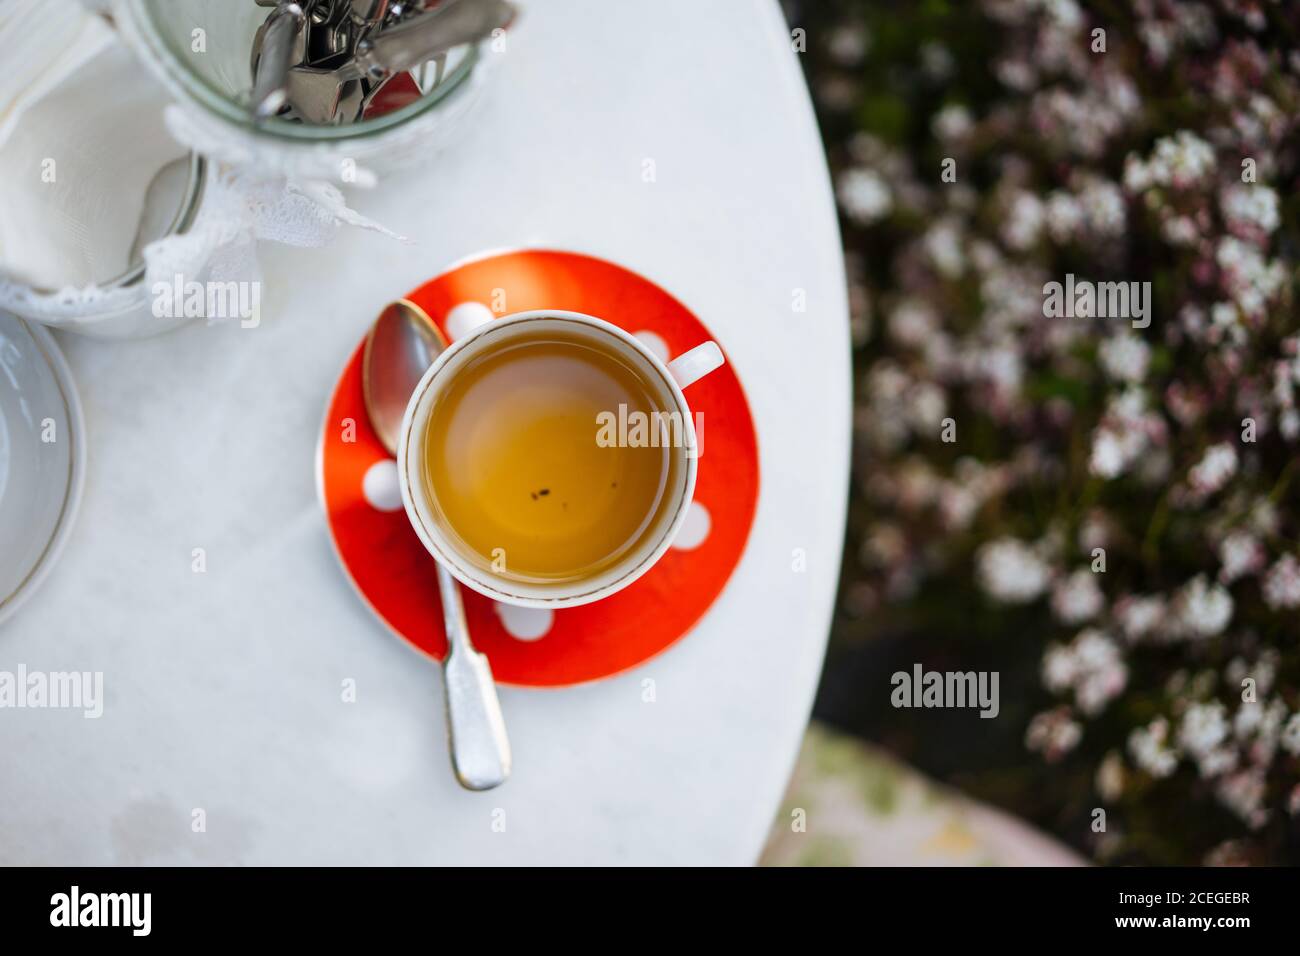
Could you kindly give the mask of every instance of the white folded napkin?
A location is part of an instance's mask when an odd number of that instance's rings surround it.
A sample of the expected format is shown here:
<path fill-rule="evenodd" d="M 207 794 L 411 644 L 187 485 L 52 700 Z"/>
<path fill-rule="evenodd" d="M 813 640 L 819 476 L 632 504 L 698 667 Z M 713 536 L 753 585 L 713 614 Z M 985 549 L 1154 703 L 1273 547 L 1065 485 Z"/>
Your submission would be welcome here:
<path fill-rule="evenodd" d="M 209 127 L 170 99 L 186 95 L 141 34 L 137 20 L 145 15 L 141 0 L 0 0 L 0 49 L 6 54 L 0 76 L 0 308 L 37 322 L 108 338 L 144 336 L 176 325 L 173 316 L 156 316 L 151 289 L 186 282 L 261 281 L 255 246 L 261 238 L 301 247 L 324 246 L 344 224 L 394 234 L 350 209 L 339 189 L 326 180 L 338 176 L 345 153 L 318 155 L 310 149 L 302 162 L 291 147 L 252 149 L 233 126 Z M 185 159 L 192 151 L 207 158 L 204 184 L 193 220 L 184 232 L 161 235 L 178 211 L 189 176 Z M 124 284 L 113 282 L 144 258 L 143 280 Z M 246 57 L 244 42 L 223 44 L 224 58 Z M 165 12 L 186 22 L 193 3 L 171 6 Z M 370 185 L 362 169 L 357 169 L 357 185 Z M 90 7 L 111 10 L 111 21 Z"/>
<path fill-rule="evenodd" d="M 49 4 L 48 0 L 6 0 L 0 7 L 0 48 L 6 51 L 5 69 L 0 71 L 0 210 L 0 275 L 39 289 L 79 288 L 115 279 L 133 265 L 130 253 L 140 227 L 147 189 L 161 169 L 188 153 L 168 132 L 161 115 L 168 99 L 103 18 L 74 3 Z M 184 182 L 172 198 L 178 208 Z"/>

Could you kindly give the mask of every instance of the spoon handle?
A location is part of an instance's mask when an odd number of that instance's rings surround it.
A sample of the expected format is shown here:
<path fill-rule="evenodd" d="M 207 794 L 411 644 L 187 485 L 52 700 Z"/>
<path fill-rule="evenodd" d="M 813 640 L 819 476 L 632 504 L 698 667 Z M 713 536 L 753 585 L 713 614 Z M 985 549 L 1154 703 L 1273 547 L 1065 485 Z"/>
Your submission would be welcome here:
<path fill-rule="evenodd" d="M 260 55 L 257 62 L 252 93 L 252 102 L 255 118 L 263 120 L 277 114 L 287 99 L 286 85 L 297 35 L 302 29 L 305 14 L 298 3 L 283 0 L 265 23 L 261 39 Z"/>
<path fill-rule="evenodd" d="M 458 584 L 449 572 L 439 563 L 438 578 L 448 642 L 448 652 L 443 664 L 443 670 L 451 754 L 454 771 L 461 785 L 470 790 L 487 790 L 500 785 L 508 778 L 511 767 L 510 747 L 492 673 L 486 656 L 475 650 L 470 639 Z"/>

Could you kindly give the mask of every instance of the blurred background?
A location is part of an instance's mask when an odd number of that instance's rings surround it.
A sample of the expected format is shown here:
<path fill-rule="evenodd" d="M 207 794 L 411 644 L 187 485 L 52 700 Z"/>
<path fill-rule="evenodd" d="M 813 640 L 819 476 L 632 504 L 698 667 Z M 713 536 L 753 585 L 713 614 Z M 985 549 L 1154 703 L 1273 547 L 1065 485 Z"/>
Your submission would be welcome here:
<path fill-rule="evenodd" d="M 770 864 L 934 863 L 1289 864 L 1300 862 L 1300 489 L 1296 481 L 1300 348 L 1295 311 L 1300 14 L 1293 4 L 1246 0 L 1167 2 L 789 0 L 785 8 L 815 104 L 837 194 L 850 287 L 856 384 L 854 469 L 838 609 L 813 723 L 764 861 Z M 890 676 L 920 663 L 926 670 L 999 672 L 1001 712 L 992 720 L 965 709 L 894 709 Z M 1150 283 L 1150 322 L 1044 316 L 1044 285 L 1071 275 L 1087 280 Z"/>

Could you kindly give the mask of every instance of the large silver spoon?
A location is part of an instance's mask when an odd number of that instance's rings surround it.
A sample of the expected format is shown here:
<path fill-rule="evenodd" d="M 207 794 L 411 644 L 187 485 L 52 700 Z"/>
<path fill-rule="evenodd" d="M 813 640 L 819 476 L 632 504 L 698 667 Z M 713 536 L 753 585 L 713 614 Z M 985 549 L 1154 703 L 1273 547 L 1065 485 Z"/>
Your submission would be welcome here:
<path fill-rule="evenodd" d="M 443 666 L 450 749 L 454 771 L 461 785 L 472 790 L 486 790 L 500 785 L 508 778 L 511 767 L 510 748 L 488 658 L 475 649 L 470 638 L 458 584 L 447 569 L 437 561 L 438 581 L 449 648 Z M 448 344 L 428 315 L 412 303 L 402 299 L 386 306 L 367 336 L 363 357 L 363 390 L 367 413 L 376 434 L 389 453 L 395 455 L 405 409 L 422 376 Z"/>

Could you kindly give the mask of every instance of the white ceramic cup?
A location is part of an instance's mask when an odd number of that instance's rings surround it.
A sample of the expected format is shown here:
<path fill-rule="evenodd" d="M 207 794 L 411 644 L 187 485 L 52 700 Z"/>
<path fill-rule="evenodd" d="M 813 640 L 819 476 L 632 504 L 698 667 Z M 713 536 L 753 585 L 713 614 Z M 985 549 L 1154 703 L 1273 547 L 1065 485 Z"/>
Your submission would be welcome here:
<path fill-rule="evenodd" d="M 698 441 L 691 412 L 682 390 L 725 363 L 720 347 L 710 340 L 666 363 L 636 338 L 616 326 L 590 315 L 558 310 L 529 311 L 496 318 L 486 306 L 470 302 L 453 308 L 446 322 L 452 343 L 425 373 L 406 408 L 398 443 L 398 470 L 402 500 L 410 522 L 427 550 L 467 587 L 505 604 L 538 608 L 562 608 L 586 604 L 614 594 L 640 577 L 666 552 L 684 520 L 693 495 L 697 475 Z M 442 527 L 423 474 L 428 419 L 437 398 L 468 363 L 523 336 L 530 337 L 547 328 L 588 339 L 616 353 L 640 372 L 646 384 L 657 391 L 658 406 L 680 417 L 680 440 L 674 441 L 669 453 L 680 456 L 680 466 L 670 469 L 676 476 L 648 532 L 639 545 L 618 563 L 590 577 L 576 581 L 533 583 L 495 574 L 465 553 Z"/>

